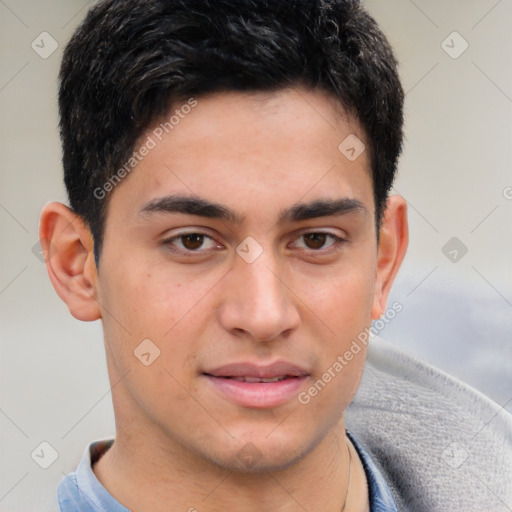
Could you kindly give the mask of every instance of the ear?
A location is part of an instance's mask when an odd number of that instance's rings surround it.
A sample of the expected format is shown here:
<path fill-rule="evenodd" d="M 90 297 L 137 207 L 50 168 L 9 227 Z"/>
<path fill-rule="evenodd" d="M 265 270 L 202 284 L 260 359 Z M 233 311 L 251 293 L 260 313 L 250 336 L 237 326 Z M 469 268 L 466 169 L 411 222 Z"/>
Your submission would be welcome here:
<path fill-rule="evenodd" d="M 52 202 L 44 206 L 41 214 L 39 231 L 40 243 L 45 257 L 47 270 L 51 281 L 58 295 L 67 305 L 71 314 L 77 319 L 85 321 L 92 321 L 101 318 L 101 310 L 96 300 L 97 294 L 97 271 L 94 259 L 93 245 L 93 239 L 90 231 L 80 216 L 74 213 L 70 208 L 59 202 Z"/>
<path fill-rule="evenodd" d="M 398 195 L 393 195 L 388 198 L 383 220 L 380 231 L 380 236 L 377 259 L 377 264 L 374 295 L 374 300 L 372 310 L 372 319 L 378 319 L 386 312 L 388 296 L 396 275 L 404 258 L 408 244 L 407 204 L 404 198 Z"/>

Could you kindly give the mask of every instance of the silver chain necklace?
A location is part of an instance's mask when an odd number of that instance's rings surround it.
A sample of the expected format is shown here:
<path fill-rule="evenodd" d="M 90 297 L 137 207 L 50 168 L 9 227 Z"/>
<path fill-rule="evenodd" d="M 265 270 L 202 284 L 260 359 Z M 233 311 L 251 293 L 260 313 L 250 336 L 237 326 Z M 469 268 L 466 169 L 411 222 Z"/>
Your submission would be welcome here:
<path fill-rule="evenodd" d="M 351 472 L 352 458 L 351 452 L 348 441 L 346 444 L 348 452 L 349 458 L 349 466 L 347 482 L 347 489 L 345 498 L 343 506 L 340 512 L 344 512 L 347 502 L 349 491 L 351 475 Z"/>

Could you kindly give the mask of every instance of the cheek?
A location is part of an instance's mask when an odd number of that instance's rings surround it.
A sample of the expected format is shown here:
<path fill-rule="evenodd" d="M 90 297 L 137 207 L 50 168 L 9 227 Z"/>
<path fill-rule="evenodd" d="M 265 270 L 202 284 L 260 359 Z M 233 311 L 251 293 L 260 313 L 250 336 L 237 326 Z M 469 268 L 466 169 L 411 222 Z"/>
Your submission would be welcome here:
<path fill-rule="evenodd" d="M 371 324 L 371 311 L 373 302 L 374 280 L 370 267 L 361 265 L 358 271 L 339 272 L 327 279 L 320 281 L 309 281 L 304 303 L 312 310 L 311 335 L 322 346 L 312 384 L 304 396 L 304 401 L 309 403 L 312 411 L 322 414 L 322 410 L 343 411 L 352 399 L 358 387 L 366 359 L 366 350 L 365 337 Z M 330 406 L 326 407 L 327 402 Z"/>
<path fill-rule="evenodd" d="M 126 375 L 125 383 L 130 395 L 148 415 L 170 415 L 174 404 L 186 407 L 191 406 L 190 394 L 193 390 L 194 370 L 197 366 L 198 341 L 201 337 L 200 331 L 203 327 L 205 301 L 201 301 L 208 289 L 208 284 L 200 280 L 188 283 L 160 275 L 156 271 L 140 273 L 128 272 L 120 266 L 104 274 L 109 276 L 109 281 L 103 284 L 102 304 L 105 339 L 110 349 L 111 359 L 120 376 Z"/>
<path fill-rule="evenodd" d="M 191 312 L 197 308 L 218 279 L 215 275 L 200 275 L 179 271 L 176 266 L 166 265 L 153 265 L 150 270 L 138 270 L 149 268 L 144 262 L 132 261 L 111 266 L 105 270 L 106 281 L 102 283 L 102 304 L 106 313 L 104 321 L 118 320 L 134 338 L 154 337 L 163 340 L 183 322 L 187 322 Z"/>
<path fill-rule="evenodd" d="M 319 320 L 323 322 L 333 336 L 338 342 L 351 336 L 356 335 L 371 323 L 371 311 L 373 303 L 374 287 L 374 277 L 371 266 L 361 266 L 358 270 L 345 268 L 338 269 L 320 279 L 308 279 L 302 283 L 303 295 L 303 304 L 317 314 Z"/>
<path fill-rule="evenodd" d="M 174 401 L 184 404 L 190 396 L 182 387 L 193 393 L 198 363 L 198 354 L 205 353 L 200 341 L 205 340 L 205 331 L 211 328 L 211 319 L 214 314 L 211 301 L 216 284 L 221 285 L 221 277 L 214 272 L 177 272 L 176 268 L 169 265 L 154 265 L 151 271 L 133 272 L 128 269 L 142 268 L 142 263 L 133 261 L 110 267 L 105 273 L 109 280 L 103 284 L 102 304 L 106 312 L 103 318 L 105 338 L 111 348 L 112 360 L 121 376 L 130 371 L 129 378 L 133 383 L 133 393 L 143 401 L 148 400 L 155 404 Z M 154 351 L 159 356 L 146 368 L 133 352 L 140 353 L 139 347 L 143 341 L 149 339 L 150 358 Z"/>
<path fill-rule="evenodd" d="M 298 395 L 298 402 L 308 408 L 308 413 L 318 418 L 324 416 L 331 417 L 337 420 L 352 400 L 357 390 L 364 368 L 366 357 L 366 348 L 362 345 L 357 348 L 357 354 L 350 350 L 350 361 L 346 356 L 347 351 L 342 352 L 332 359 L 313 376 L 307 388 Z"/>

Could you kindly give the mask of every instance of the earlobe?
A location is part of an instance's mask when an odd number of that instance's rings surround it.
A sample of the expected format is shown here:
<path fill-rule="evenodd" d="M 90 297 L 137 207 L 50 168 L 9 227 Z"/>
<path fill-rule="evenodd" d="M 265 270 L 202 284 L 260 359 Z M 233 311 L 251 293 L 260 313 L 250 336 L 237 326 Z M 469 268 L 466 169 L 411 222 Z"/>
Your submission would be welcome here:
<path fill-rule="evenodd" d="M 383 220 L 380 231 L 380 238 L 378 250 L 374 296 L 374 300 L 372 310 L 372 319 L 378 319 L 385 313 L 387 305 L 388 296 L 397 273 L 405 256 L 408 244 L 408 235 L 407 204 L 404 198 L 398 195 L 393 195 L 388 198 Z"/>
<path fill-rule="evenodd" d="M 44 206 L 41 214 L 39 232 L 40 242 L 45 257 L 47 270 L 51 281 L 60 298 L 66 303 L 70 312 L 75 318 L 85 321 L 92 321 L 101 318 L 101 311 L 97 300 L 97 273 L 93 251 L 93 239 L 89 229 L 81 218 L 63 203 L 53 202 Z"/>

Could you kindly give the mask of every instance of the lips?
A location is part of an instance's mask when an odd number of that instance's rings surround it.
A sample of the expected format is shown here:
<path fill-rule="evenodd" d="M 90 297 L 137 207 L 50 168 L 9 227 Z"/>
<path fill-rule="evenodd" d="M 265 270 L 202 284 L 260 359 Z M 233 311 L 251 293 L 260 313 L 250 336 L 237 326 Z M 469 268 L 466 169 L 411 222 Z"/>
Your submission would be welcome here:
<path fill-rule="evenodd" d="M 246 362 L 233 363 L 210 370 L 203 373 L 216 392 L 220 394 L 223 398 L 240 406 L 252 408 L 270 408 L 282 405 L 293 399 L 308 378 L 309 374 L 304 368 L 284 361 L 278 361 L 268 365 L 259 365 Z"/>
<path fill-rule="evenodd" d="M 281 379 L 287 377 L 300 377 L 308 375 L 307 371 L 300 367 L 284 361 L 277 361 L 269 365 L 258 365 L 245 362 L 233 363 L 225 365 L 215 369 L 203 372 L 214 377 L 231 378 L 237 379 L 242 378 L 265 379 Z"/>
<path fill-rule="evenodd" d="M 286 375 L 284 376 L 278 376 L 270 378 L 251 377 L 247 376 L 243 377 L 228 377 L 226 378 L 231 378 L 237 381 L 254 383 L 261 382 L 267 383 L 272 382 L 277 382 L 283 380 L 291 377 Z"/>

